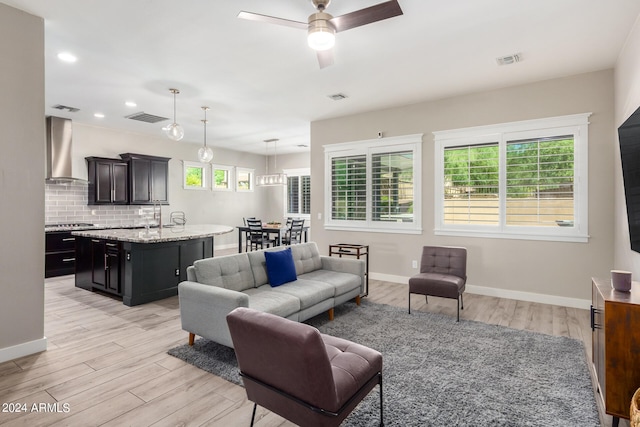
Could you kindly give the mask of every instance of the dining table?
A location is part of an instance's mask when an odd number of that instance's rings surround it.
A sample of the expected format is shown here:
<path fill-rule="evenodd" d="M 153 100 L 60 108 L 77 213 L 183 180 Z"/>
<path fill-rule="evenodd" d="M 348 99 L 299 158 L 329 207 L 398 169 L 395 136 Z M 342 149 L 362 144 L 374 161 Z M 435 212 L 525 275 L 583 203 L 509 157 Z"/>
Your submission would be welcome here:
<path fill-rule="evenodd" d="M 287 224 L 283 224 L 273 225 L 267 224 L 262 226 L 262 232 L 269 234 L 269 237 L 274 236 L 273 240 L 275 241 L 275 246 L 282 246 L 282 239 L 288 230 Z M 237 226 L 238 232 L 238 253 L 243 252 L 243 244 L 246 238 L 246 235 L 249 230 L 248 226 L 242 225 L 244 226 Z M 303 238 L 304 242 L 308 242 L 308 231 L 310 227 L 307 225 L 303 225 Z"/>

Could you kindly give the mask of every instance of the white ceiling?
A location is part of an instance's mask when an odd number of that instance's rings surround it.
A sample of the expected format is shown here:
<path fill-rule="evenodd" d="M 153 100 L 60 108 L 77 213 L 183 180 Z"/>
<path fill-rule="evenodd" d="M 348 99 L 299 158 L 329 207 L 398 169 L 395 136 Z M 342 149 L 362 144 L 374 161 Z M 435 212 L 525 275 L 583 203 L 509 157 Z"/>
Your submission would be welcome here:
<path fill-rule="evenodd" d="M 130 131 L 162 135 L 161 127 L 168 123 L 148 124 L 123 118 L 138 111 L 172 118 L 173 104 L 169 88 L 178 88 L 177 121 L 185 127 L 185 142 L 203 144 L 202 105 L 209 106 L 207 135 L 208 145 L 243 151 L 265 153 L 265 139 L 279 138 L 278 153 L 308 151 L 296 146 L 309 144 L 310 121 L 609 68 L 613 66 L 631 28 L 640 13 L 640 0 L 398 0 L 405 15 L 338 33 L 334 51 L 335 65 L 320 70 L 314 53 L 306 44 L 306 32 L 292 28 L 238 19 L 236 14 L 243 10 L 305 22 L 314 9 L 309 0 L 1 0 L 7 4 L 45 18 L 46 114 L 68 117 L 74 121 Z M 379 3 L 383 0 L 334 0 L 326 11 L 336 16 Z M 523 61 L 509 66 L 497 66 L 495 58 L 521 52 Z M 73 52 L 79 59 L 75 64 L 61 63 L 56 56 L 61 51 Z M 80 112 L 68 113 L 50 108 L 56 103 L 79 108 Z M 349 98 L 333 102 L 327 95 L 343 92 Z M 135 100 L 137 108 L 125 107 L 126 100 Z M 105 114 L 103 119 L 94 118 L 95 111 Z"/>

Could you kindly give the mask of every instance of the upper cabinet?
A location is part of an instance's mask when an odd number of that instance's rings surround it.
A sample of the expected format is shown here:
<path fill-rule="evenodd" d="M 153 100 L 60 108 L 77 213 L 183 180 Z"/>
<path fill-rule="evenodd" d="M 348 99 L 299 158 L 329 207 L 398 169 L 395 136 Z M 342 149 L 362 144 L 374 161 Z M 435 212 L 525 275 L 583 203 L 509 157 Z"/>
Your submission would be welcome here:
<path fill-rule="evenodd" d="M 127 162 L 128 166 L 130 204 L 137 205 L 144 205 L 157 203 L 164 204 L 169 204 L 168 193 L 168 166 L 169 158 L 136 154 L 128 153 L 120 155 L 123 160 Z"/>
<path fill-rule="evenodd" d="M 89 182 L 88 189 L 88 205 L 111 204 L 129 204 L 128 189 L 128 164 L 123 160 L 94 157 L 87 157 L 88 173 Z"/>

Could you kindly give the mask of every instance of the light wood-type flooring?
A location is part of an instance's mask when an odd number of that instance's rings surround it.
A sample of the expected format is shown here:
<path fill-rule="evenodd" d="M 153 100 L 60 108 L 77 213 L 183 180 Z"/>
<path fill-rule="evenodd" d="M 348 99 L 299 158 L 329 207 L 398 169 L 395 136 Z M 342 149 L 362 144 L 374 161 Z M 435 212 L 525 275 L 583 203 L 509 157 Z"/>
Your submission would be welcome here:
<path fill-rule="evenodd" d="M 75 288 L 72 275 L 45 280 L 45 334 L 48 340 L 48 351 L 0 364 L 0 408 L 10 412 L 0 412 L 0 426 L 118 426 L 249 426 L 252 404 L 246 400 L 244 389 L 168 355 L 167 349 L 187 342 L 187 333 L 181 330 L 177 297 L 135 307 L 124 306 L 121 301 L 101 294 Z M 568 336 L 582 340 L 590 358 L 591 335 L 588 311 L 470 294 L 466 293 L 461 318 L 550 334 Z M 371 280 L 368 299 L 373 302 L 407 307 L 407 285 Z M 430 297 L 427 305 L 421 296 L 412 296 L 412 310 L 426 310 L 450 315 L 455 323 L 455 301 Z M 293 425 L 274 414 L 259 407 L 257 427 L 289 426 Z M 611 417 L 606 416 L 604 425 L 611 426 Z M 628 426 L 627 420 L 622 420 L 620 426 Z"/>

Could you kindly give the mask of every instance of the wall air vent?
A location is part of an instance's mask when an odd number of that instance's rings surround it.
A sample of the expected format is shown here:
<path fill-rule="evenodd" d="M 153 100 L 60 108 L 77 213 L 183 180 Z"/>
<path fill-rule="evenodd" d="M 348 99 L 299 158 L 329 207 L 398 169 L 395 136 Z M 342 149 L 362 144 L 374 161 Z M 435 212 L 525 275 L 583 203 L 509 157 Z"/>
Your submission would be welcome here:
<path fill-rule="evenodd" d="M 52 108 L 63 111 L 66 110 L 66 111 L 74 113 L 79 111 L 79 108 L 71 107 L 59 104 L 55 104 L 57 105 L 52 106 Z"/>
<path fill-rule="evenodd" d="M 514 54 L 497 58 L 496 59 L 497 64 L 500 65 L 508 65 L 516 63 L 522 61 L 522 55 L 519 53 L 515 54 Z"/>
<path fill-rule="evenodd" d="M 169 120 L 168 118 L 150 114 L 143 112 L 139 112 L 126 116 L 125 117 L 125 118 L 144 122 L 149 123 L 157 123 L 162 121 Z"/>

